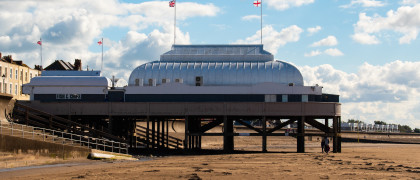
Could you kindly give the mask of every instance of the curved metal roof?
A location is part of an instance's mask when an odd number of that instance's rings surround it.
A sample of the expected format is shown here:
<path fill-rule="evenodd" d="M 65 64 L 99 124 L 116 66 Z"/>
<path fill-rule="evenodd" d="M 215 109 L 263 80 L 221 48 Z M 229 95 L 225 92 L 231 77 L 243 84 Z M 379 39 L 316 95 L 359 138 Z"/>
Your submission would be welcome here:
<path fill-rule="evenodd" d="M 26 86 L 95 86 L 108 87 L 112 86 L 112 81 L 109 79 L 105 77 L 95 76 L 39 76 L 31 79 L 30 83 L 23 85 Z"/>
<path fill-rule="evenodd" d="M 176 62 L 193 61 L 195 62 L 200 61 L 245 61 L 249 62 L 256 61 L 273 61 L 274 59 L 273 55 L 263 49 L 263 45 L 260 44 L 256 45 L 240 45 L 235 44 L 231 45 L 173 45 L 171 50 L 165 53 L 160 56 L 160 61 L 178 61 Z"/>
<path fill-rule="evenodd" d="M 170 62 L 154 61 L 152 62 L 146 63 L 134 69 L 129 78 L 129 86 L 135 86 L 136 79 L 139 79 L 140 84 L 142 82 L 147 87 L 149 79 L 155 79 L 157 85 L 161 84 L 163 79 L 169 79 L 170 82 L 175 82 L 175 79 L 182 79 L 183 83 L 194 86 L 196 82 L 195 81 L 197 76 L 203 76 L 203 86 L 234 85 L 252 85 L 260 83 L 269 82 L 284 84 L 295 83 L 293 84 L 303 86 L 303 78 L 299 70 L 291 64 L 280 61 L 256 62 L 236 62 L 232 61 L 216 62 Z"/>

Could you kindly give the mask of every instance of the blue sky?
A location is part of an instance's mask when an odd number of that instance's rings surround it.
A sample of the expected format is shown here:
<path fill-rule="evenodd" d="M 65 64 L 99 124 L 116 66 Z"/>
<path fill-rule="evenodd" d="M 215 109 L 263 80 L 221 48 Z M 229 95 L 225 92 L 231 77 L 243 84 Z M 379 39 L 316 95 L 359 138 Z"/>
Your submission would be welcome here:
<path fill-rule="evenodd" d="M 377 119 L 390 123 L 405 124 L 420 128 L 420 75 L 417 71 L 420 67 L 420 41 L 418 37 L 420 30 L 420 0 L 263 0 L 263 42 L 265 49 L 274 54 L 276 59 L 287 61 L 297 66 L 302 72 L 306 85 L 319 84 L 324 87 L 324 92 L 339 94 L 342 102 L 343 120 L 354 118 L 370 123 Z M 28 0 L 22 1 L 0 0 L 0 22 L 3 26 L 0 30 L 0 51 L 4 55 L 12 54 L 15 59 L 20 59 L 32 67 L 40 62 L 39 46 L 35 43 L 41 36 L 43 40 L 43 61 L 45 66 L 57 59 L 73 62 L 75 58 L 82 59 L 83 66 L 99 70 L 101 66 L 101 47 L 96 43 L 104 37 L 104 65 L 103 74 L 109 77 L 113 75 L 127 79 L 133 69 L 146 62 L 159 59 L 159 55 L 169 50 L 173 42 L 173 9 L 168 6 L 168 1 L 112 0 L 62 0 L 58 1 L 44 0 Z M 253 7 L 254 0 L 177 0 L 177 44 L 251 44 L 260 43 L 260 8 Z"/>

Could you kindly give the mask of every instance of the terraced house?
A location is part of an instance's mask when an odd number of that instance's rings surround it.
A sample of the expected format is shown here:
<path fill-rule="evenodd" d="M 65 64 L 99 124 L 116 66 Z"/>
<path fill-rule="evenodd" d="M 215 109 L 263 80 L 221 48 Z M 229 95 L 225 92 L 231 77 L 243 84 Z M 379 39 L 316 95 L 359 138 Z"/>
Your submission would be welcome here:
<path fill-rule="evenodd" d="M 1 75 L 0 82 L 0 92 L 3 93 L 13 95 L 13 98 L 19 100 L 29 100 L 29 95 L 22 93 L 22 85 L 30 82 L 31 79 L 40 75 L 41 71 L 40 72 L 41 66 L 35 66 L 35 70 L 31 68 L 25 64 L 24 64 L 22 60 L 13 60 L 12 55 L 3 56 L 0 52 L 0 77 Z"/>

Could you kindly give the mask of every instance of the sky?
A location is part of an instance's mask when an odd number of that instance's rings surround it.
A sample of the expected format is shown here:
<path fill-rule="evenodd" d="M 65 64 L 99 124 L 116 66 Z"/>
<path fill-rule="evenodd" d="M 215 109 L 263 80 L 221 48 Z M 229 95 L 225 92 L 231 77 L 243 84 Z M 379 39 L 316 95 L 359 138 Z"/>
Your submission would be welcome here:
<path fill-rule="evenodd" d="M 418 37 L 420 29 L 420 0 L 263 0 L 262 8 L 253 6 L 254 0 L 177 0 L 176 44 L 260 44 L 261 21 L 260 14 L 262 9 L 262 28 L 264 49 L 272 53 L 276 59 L 285 61 L 294 65 L 301 71 L 306 85 L 322 85 L 324 93 L 339 94 L 342 105 L 342 120 L 358 119 L 368 123 L 375 121 L 382 121 L 392 124 L 402 124 L 420 128 L 420 41 Z M 82 59 L 83 69 L 101 70 L 101 47 L 97 42 L 103 38 L 104 50 L 102 75 L 109 77 L 113 75 L 127 80 L 132 70 L 141 64 L 159 59 L 160 54 L 169 51 L 174 41 L 174 8 L 169 8 L 169 1 L 109 0 L 0 0 L 0 52 L 4 55 L 10 55 L 17 60 L 22 60 L 31 67 L 41 63 L 40 46 L 36 43 L 42 38 L 42 55 L 44 68 L 55 60 L 63 60 L 73 63 L 75 59 Z"/>

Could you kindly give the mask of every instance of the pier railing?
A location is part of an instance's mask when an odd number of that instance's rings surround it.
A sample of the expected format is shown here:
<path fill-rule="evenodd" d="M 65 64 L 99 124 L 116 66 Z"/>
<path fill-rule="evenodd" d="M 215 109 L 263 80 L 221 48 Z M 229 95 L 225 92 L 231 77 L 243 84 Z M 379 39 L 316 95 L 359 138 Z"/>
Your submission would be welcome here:
<path fill-rule="evenodd" d="M 0 123 L 0 134 L 10 135 L 12 136 L 48 142 L 70 145 L 85 146 L 89 148 L 117 153 L 121 153 L 128 154 L 128 144 L 102 138 L 98 138 L 81 135 L 43 128 L 26 125 L 18 124 L 12 122 L 9 124 L 4 124 Z"/>
<path fill-rule="evenodd" d="M 172 136 L 170 136 L 167 134 L 164 135 L 154 131 L 154 135 L 150 129 L 148 133 L 147 132 L 147 128 L 142 126 L 137 125 L 136 128 L 136 134 L 142 138 L 143 138 L 143 142 L 146 146 L 147 147 L 156 145 L 156 147 L 158 146 L 163 147 L 177 149 L 182 149 L 183 147 L 183 140 Z"/>

